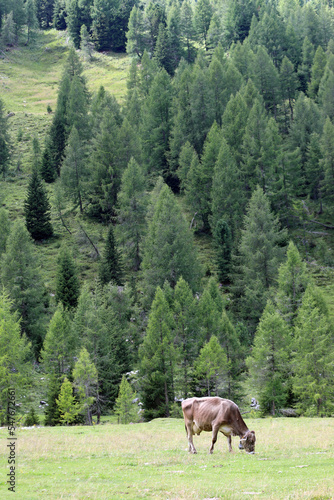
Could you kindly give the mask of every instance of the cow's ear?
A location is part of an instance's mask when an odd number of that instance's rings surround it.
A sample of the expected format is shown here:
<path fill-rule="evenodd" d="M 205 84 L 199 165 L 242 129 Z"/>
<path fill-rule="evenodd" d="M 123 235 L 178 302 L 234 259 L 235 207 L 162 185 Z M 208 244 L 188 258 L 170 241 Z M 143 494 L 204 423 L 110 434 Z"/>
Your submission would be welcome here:
<path fill-rule="evenodd" d="M 255 435 L 255 431 L 251 431 L 251 434 Z"/>

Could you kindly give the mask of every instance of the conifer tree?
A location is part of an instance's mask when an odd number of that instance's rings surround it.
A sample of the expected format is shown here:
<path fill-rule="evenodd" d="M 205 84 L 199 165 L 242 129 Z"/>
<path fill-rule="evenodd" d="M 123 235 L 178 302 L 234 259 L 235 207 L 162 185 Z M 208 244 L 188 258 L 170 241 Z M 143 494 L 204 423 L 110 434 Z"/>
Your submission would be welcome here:
<path fill-rule="evenodd" d="M 175 371 L 176 379 L 175 384 L 183 398 L 187 398 L 189 394 L 193 377 L 193 362 L 197 355 L 199 346 L 198 345 L 199 342 L 196 322 L 195 311 L 196 304 L 189 286 L 185 280 L 181 277 L 178 281 L 175 288 L 174 293 L 173 309 L 175 326 L 174 325 L 175 343 L 179 351 L 179 358 L 178 365 Z"/>
<path fill-rule="evenodd" d="M 79 0 L 67 0 L 66 5 L 66 10 L 67 14 L 66 21 L 69 33 L 73 42 L 75 49 L 80 49 L 80 27 L 81 29 L 80 21 L 80 17 Z"/>
<path fill-rule="evenodd" d="M 161 69 L 154 78 L 148 97 L 144 106 L 142 118 L 143 122 L 141 135 L 143 152 L 143 157 L 149 173 L 155 172 L 161 175 L 167 176 L 167 155 L 169 148 L 169 140 L 171 124 L 171 105 L 172 93 L 170 77 L 165 69 Z"/>
<path fill-rule="evenodd" d="M 228 365 L 227 368 L 227 385 L 225 393 L 227 394 L 228 399 L 234 400 L 238 398 L 242 393 L 240 376 L 244 369 L 244 364 L 243 349 L 240 342 L 238 332 L 232 323 L 224 308 L 221 315 L 218 339 L 220 344 L 226 353 Z"/>
<path fill-rule="evenodd" d="M 193 13 L 191 4 L 188 0 L 184 0 L 181 5 L 180 18 L 180 28 L 182 35 L 184 39 L 186 53 L 185 57 L 188 63 L 193 62 L 195 57 L 195 50 L 193 42 L 195 38 L 195 29 L 193 19 Z"/>
<path fill-rule="evenodd" d="M 204 43 L 205 49 L 208 50 L 207 41 L 207 35 L 210 25 L 211 20 L 213 13 L 213 9 L 210 0 L 199 0 L 196 5 L 194 16 L 194 20 L 197 32 L 197 33 L 200 38 Z"/>
<path fill-rule="evenodd" d="M 114 412 L 118 417 L 118 423 L 123 424 L 129 424 L 130 422 L 134 423 L 138 420 L 137 409 L 138 407 L 132 402 L 136 398 L 136 394 L 127 380 L 125 375 L 123 375 L 119 390 L 118 398 L 116 399 Z"/>
<path fill-rule="evenodd" d="M 221 282 L 226 282 L 229 278 L 231 267 L 232 248 L 233 242 L 232 237 L 231 230 L 228 224 L 221 218 L 216 224 L 213 233 L 216 249 L 217 255 L 218 275 Z"/>
<path fill-rule="evenodd" d="M 199 356 L 195 363 L 195 369 L 198 380 L 204 382 L 206 396 L 219 396 L 224 386 L 224 380 L 228 366 L 226 354 L 220 345 L 216 336 L 212 335 L 209 341 L 201 348 Z"/>
<path fill-rule="evenodd" d="M 8 292 L 13 302 L 13 308 L 21 315 L 21 328 L 31 342 L 37 360 L 45 334 L 46 326 L 46 310 L 48 306 L 48 297 L 41 276 L 39 262 L 34 250 L 33 242 L 23 222 L 18 220 L 13 223 L 6 245 L 6 252 L 3 256 L 1 268 L 1 282 Z"/>
<path fill-rule="evenodd" d="M 311 79 L 310 83 L 308 87 L 308 95 L 313 98 L 317 96 L 319 88 L 320 83 L 324 73 L 326 64 L 326 55 L 324 51 L 320 45 L 316 51 L 314 56 L 313 63 L 311 70 Z"/>
<path fill-rule="evenodd" d="M 107 239 L 105 248 L 104 253 L 102 259 L 100 263 L 99 274 L 99 278 L 100 282 L 104 285 L 110 282 L 112 282 L 117 285 L 123 285 L 123 271 L 122 267 L 121 256 L 118 249 L 116 245 L 114 234 L 113 226 L 110 224 L 108 231 Z"/>
<path fill-rule="evenodd" d="M 193 291 L 197 290 L 196 289 L 200 272 L 199 264 L 192 239 L 192 235 L 176 201 L 175 197 L 167 186 L 163 185 L 154 206 L 152 215 L 148 222 L 148 229 L 143 250 L 143 260 L 142 265 L 145 290 L 145 296 L 148 304 L 152 301 L 155 290 L 157 286 L 163 286 L 166 279 L 173 289 L 181 275 L 186 280 Z"/>
<path fill-rule="evenodd" d="M 4 44 L 8 46 L 13 46 L 15 43 L 16 38 L 15 31 L 15 24 L 13 18 L 13 10 L 6 15 L 5 16 L 1 33 Z"/>
<path fill-rule="evenodd" d="M 74 384 L 78 392 L 80 408 L 80 411 L 86 414 L 86 424 L 92 425 L 92 408 L 96 395 L 96 388 L 98 377 L 97 371 L 95 365 L 90 359 L 88 351 L 84 348 L 82 348 L 73 370 L 73 374 Z"/>
<path fill-rule="evenodd" d="M 322 185 L 324 196 L 329 203 L 333 202 L 334 196 L 334 183 L 333 185 L 334 177 L 334 142 L 333 144 L 334 136 L 334 127 L 329 117 L 327 117 L 324 125 L 323 132 L 320 143 L 322 155 L 321 165 L 323 169 L 324 179 Z"/>
<path fill-rule="evenodd" d="M 1 259 L 1 255 L 5 252 L 7 240 L 10 232 L 10 223 L 7 210 L 3 207 L 1 207 L 0 210 L 0 257 Z"/>
<path fill-rule="evenodd" d="M 141 249 L 143 237 L 146 209 L 147 203 L 145 189 L 145 179 L 142 169 L 135 160 L 131 158 L 127 168 L 124 172 L 122 178 L 122 182 L 120 191 L 118 195 L 118 220 L 119 224 L 116 228 L 117 234 L 126 256 L 127 265 L 134 271 L 138 271 L 141 263 Z"/>
<path fill-rule="evenodd" d="M 220 327 L 220 318 L 221 312 L 214 298 L 211 294 L 210 285 L 210 281 L 205 288 L 198 302 L 196 309 L 196 313 L 199 343 L 202 347 L 205 342 L 209 342 L 211 335 L 215 335 L 218 336 Z"/>
<path fill-rule="evenodd" d="M 61 302 L 64 308 L 68 310 L 76 308 L 80 292 L 79 289 L 79 281 L 74 260 L 69 250 L 65 246 L 61 248 L 58 260 L 58 266 L 56 278 L 56 298 L 57 302 Z"/>
<path fill-rule="evenodd" d="M 238 266 L 239 272 L 234 278 L 235 296 L 241 316 L 248 320 L 250 328 L 253 328 L 260 317 L 267 301 L 269 288 L 274 285 L 278 268 L 283 259 L 284 253 L 283 245 L 286 237 L 286 231 L 280 229 L 278 220 L 271 211 L 268 198 L 259 186 L 254 192 L 247 208 L 239 248 Z"/>
<path fill-rule="evenodd" d="M 37 168 L 34 168 L 32 174 L 28 188 L 27 197 L 25 201 L 25 212 L 26 226 L 33 239 L 38 240 L 47 239 L 53 235 L 53 230 L 51 222 L 51 216 L 50 212 L 51 208 L 48 199 L 47 194 L 38 173 Z"/>
<path fill-rule="evenodd" d="M 152 304 L 145 336 L 139 351 L 140 365 L 140 371 L 142 378 L 142 390 L 143 402 L 145 410 L 145 419 L 167 416 L 169 416 L 171 402 L 174 396 L 173 391 L 173 379 L 174 367 L 176 359 L 172 333 L 173 318 L 167 301 L 161 288 L 157 287 L 154 299 Z"/>
<path fill-rule="evenodd" d="M 278 410 L 286 405 L 289 388 L 290 357 L 291 349 L 291 334 L 286 323 L 270 301 L 268 301 L 255 334 L 254 345 L 251 356 L 247 358 L 246 362 L 250 373 L 250 384 L 257 392 L 261 408 L 275 416 Z"/>
<path fill-rule="evenodd" d="M 38 22 L 36 15 L 36 11 L 35 2 L 32 0 L 27 0 L 25 6 L 26 21 L 27 29 L 27 44 L 29 44 L 32 35 L 35 28 L 37 28 Z"/>
<path fill-rule="evenodd" d="M 0 357 L 1 361 L 0 372 L 0 421 L 1 425 L 7 425 L 8 409 L 9 396 L 15 396 L 15 402 L 21 401 L 22 395 L 26 392 L 29 385 L 30 373 L 30 364 L 29 359 L 31 354 L 30 349 L 31 345 L 28 343 L 25 335 L 21 335 L 20 321 L 17 312 L 13 312 L 13 304 L 4 289 L 3 289 L 0 295 Z M 8 391 L 14 391 L 15 387 L 15 394 Z"/>
<path fill-rule="evenodd" d="M 0 173 L 5 179 L 8 169 L 10 154 L 10 142 L 8 130 L 8 125 L 7 120 L 4 113 L 5 113 L 4 108 L 4 103 L 0 97 Z"/>
<path fill-rule="evenodd" d="M 86 26 L 84 23 L 81 27 L 80 32 L 80 48 L 83 53 L 85 58 L 91 61 L 94 48 L 93 43 L 91 40 L 91 38 Z"/>
<path fill-rule="evenodd" d="M 73 422 L 76 418 L 79 412 L 78 403 L 73 395 L 73 387 L 71 382 L 65 377 L 61 387 L 58 399 L 56 399 L 56 403 L 59 409 L 60 414 L 62 423 L 68 425 Z"/>
<path fill-rule="evenodd" d="M 88 173 L 85 147 L 80 138 L 77 130 L 74 125 L 71 131 L 66 149 L 65 150 L 65 157 L 61 171 L 61 183 L 68 197 L 73 200 L 73 205 L 79 207 L 81 214 L 83 211 L 83 203 L 87 188 L 87 183 Z"/>
<path fill-rule="evenodd" d="M 303 295 L 311 279 L 308 275 L 307 271 L 306 264 L 302 259 L 297 248 L 291 240 L 287 250 L 286 261 L 281 264 L 278 270 L 278 288 L 275 300 L 277 306 L 280 313 L 291 327 L 294 324 L 298 310 L 301 305 Z"/>
<path fill-rule="evenodd" d="M 333 345 L 333 325 L 330 320 L 326 303 L 321 293 L 313 285 L 309 285 L 305 292 L 296 320 L 293 364 L 294 368 L 293 389 L 298 399 L 298 407 L 306 415 L 311 416 L 330 415 L 333 410 L 333 364 L 334 360 Z"/>
<path fill-rule="evenodd" d="M 143 12 L 138 6 L 134 5 L 131 11 L 128 25 L 128 29 L 126 35 L 127 39 L 126 50 L 129 55 L 137 55 L 141 59 L 144 53 L 145 49 L 148 49 L 148 39 L 146 31 L 146 26 Z"/>

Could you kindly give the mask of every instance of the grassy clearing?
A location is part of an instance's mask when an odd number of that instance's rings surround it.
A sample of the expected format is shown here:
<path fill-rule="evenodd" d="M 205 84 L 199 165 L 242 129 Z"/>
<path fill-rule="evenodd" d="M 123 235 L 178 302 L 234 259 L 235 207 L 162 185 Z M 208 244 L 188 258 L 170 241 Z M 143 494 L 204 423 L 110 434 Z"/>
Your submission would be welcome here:
<path fill-rule="evenodd" d="M 18 468 L 17 497 L 23 500 L 71 498 L 76 499 L 138 499 L 143 498 L 166 499 L 237 499 L 253 497 L 265 499 L 331 499 L 334 494 L 334 478 L 332 473 L 334 462 L 334 422 L 330 419 L 281 419 L 248 420 L 247 425 L 256 431 L 258 441 L 255 455 L 250 455 L 237 451 L 238 439 L 233 439 L 234 453 L 228 454 L 226 437 L 220 435 L 213 455 L 209 455 L 210 432 L 195 438 L 198 455 L 188 454 L 183 420 L 159 419 L 148 423 L 123 426 L 105 425 L 88 428 L 84 427 L 22 429 L 17 432 Z M 1 498 L 11 498 L 6 490 L 6 451 L 3 445 L 1 459 L 0 492 Z M 1 429 L 0 434 L 5 444 L 6 430 Z"/>

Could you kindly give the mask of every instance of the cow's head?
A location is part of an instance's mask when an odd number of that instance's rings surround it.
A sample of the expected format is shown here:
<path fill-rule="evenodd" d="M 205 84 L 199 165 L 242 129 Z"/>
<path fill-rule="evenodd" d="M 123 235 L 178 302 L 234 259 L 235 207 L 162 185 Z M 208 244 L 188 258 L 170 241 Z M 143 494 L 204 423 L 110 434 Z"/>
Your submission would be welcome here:
<path fill-rule="evenodd" d="M 256 440 L 254 431 L 247 431 L 245 435 L 240 439 L 239 449 L 243 449 L 248 453 L 255 453 L 255 442 Z"/>

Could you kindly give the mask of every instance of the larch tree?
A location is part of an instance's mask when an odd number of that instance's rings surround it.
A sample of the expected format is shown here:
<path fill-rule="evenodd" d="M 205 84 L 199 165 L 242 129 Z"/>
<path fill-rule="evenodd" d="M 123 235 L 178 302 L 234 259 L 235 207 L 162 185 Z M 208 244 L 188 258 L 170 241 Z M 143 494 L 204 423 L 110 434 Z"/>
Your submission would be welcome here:
<path fill-rule="evenodd" d="M 278 268 L 284 257 L 284 245 L 286 237 L 286 231 L 281 229 L 278 220 L 271 211 L 268 197 L 259 186 L 253 194 L 244 217 L 244 225 L 238 250 L 237 266 L 238 274 L 234 276 L 235 298 L 241 315 L 253 329 L 261 315 L 267 301 L 269 288 L 275 284 Z"/>
<path fill-rule="evenodd" d="M 4 103 L 0 97 L 0 172 L 5 180 L 8 169 L 10 156 L 10 139 L 8 131 L 8 123 L 6 118 L 5 113 Z"/>
<path fill-rule="evenodd" d="M 86 416 L 86 424 L 92 425 L 92 406 L 94 402 L 96 394 L 95 392 L 98 378 L 97 370 L 94 364 L 91 360 L 88 351 L 84 348 L 82 348 L 79 354 L 79 356 L 73 370 L 73 374 L 74 384 L 77 390 L 79 399 L 80 409 Z"/>
<path fill-rule="evenodd" d="M 219 396 L 224 386 L 224 380 L 228 367 L 227 357 L 216 336 L 212 335 L 209 341 L 201 348 L 200 353 L 195 363 L 195 370 L 198 380 L 203 382 L 205 385 L 206 396 Z"/>
<path fill-rule="evenodd" d="M 145 411 L 145 419 L 165 416 L 167 418 L 170 414 L 170 405 L 174 399 L 173 383 L 176 354 L 173 342 L 173 335 L 172 331 L 173 321 L 172 314 L 164 294 L 161 288 L 157 287 L 155 295 L 150 312 L 146 332 L 141 346 L 139 351 L 140 367 L 140 371 L 142 378 L 142 392 Z"/>
<path fill-rule="evenodd" d="M 254 343 L 251 355 L 246 361 L 249 371 L 250 378 L 249 382 L 251 386 L 256 392 L 258 396 L 261 408 L 272 415 L 275 416 L 280 408 L 285 406 L 288 398 L 289 386 L 289 376 L 291 372 L 291 341 L 292 337 L 287 324 L 271 302 L 269 300 L 262 315 L 255 334 Z"/>
<path fill-rule="evenodd" d="M 157 286 L 163 286 L 166 279 L 173 289 L 181 275 L 186 280 L 193 291 L 197 288 L 200 275 L 200 267 L 194 245 L 192 234 L 170 189 L 167 185 L 163 184 L 156 200 L 150 220 L 148 222 L 148 228 L 143 249 L 143 259 L 142 266 L 146 300 L 150 305 Z"/>

